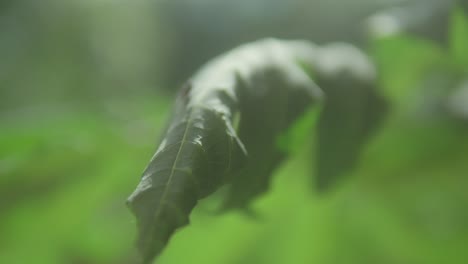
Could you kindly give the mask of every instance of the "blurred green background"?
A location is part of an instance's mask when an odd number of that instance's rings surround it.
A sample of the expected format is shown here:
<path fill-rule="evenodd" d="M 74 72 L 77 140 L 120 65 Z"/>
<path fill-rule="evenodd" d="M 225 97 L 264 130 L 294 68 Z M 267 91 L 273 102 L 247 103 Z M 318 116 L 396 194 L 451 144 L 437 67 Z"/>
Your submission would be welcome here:
<path fill-rule="evenodd" d="M 424 0 L 402 1 L 314 1 L 292 0 L 223 1 L 205 0 L 193 1 L 55 0 L 1 0 L 0 5 L 0 263 L 80 263 L 132 263 L 135 222 L 124 202 L 138 182 L 140 174 L 155 150 L 158 136 L 168 116 L 175 89 L 208 59 L 240 44 L 267 36 L 306 39 L 316 42 L 347 41 L 364 48 L 378 66 L 382 90 L 392 106 L 388 119 L 367 146 L 356 170 L 352 172 L 329 193 L 316 194 L 311 187 L 311 146 L 296 150 L 294 155 L 275 175 L 272 189 L 254 203 L 261 219 L 252 219 L 239 212 L 217 215 L 211 210 L 217 198 L 207 199 L 198 206 L 191 217 L 191 225 L 176 233 L 157 263 L 232 263 L 387 263 L 391 264 L 468 263 L 468 20 L 464 2 Z M 396 11 L 397 23 L 385 15 L 369 16 L 383 10 Z"/>

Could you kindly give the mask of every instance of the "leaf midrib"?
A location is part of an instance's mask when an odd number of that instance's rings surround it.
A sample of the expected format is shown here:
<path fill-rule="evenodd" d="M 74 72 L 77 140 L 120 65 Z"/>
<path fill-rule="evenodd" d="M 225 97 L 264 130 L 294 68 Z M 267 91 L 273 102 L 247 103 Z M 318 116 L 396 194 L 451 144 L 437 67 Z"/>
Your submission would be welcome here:
<path fill-rule="evenodd" d="M 181 140 L 181 144 L 179 149 L 174 160 L 174 162 L 171 168 L 171 172 L 165 185 L 163 193 L 160 200 L 159 205 L 154 215 L 155 217 L 155 224 L 152 226 L 156 226 L 156 223 L 159 216 L 162 210 L 163 205 L 167 203 L 166 198 L 168 191 L 170 185 L 175 172 L 177 167 L 177 163 L 178 163 L 180 156 L 182 148 L 183 149 L 189 129 L 190 126 L 192 122 L 192 112 L 189 116 L 183 136 Z"/>

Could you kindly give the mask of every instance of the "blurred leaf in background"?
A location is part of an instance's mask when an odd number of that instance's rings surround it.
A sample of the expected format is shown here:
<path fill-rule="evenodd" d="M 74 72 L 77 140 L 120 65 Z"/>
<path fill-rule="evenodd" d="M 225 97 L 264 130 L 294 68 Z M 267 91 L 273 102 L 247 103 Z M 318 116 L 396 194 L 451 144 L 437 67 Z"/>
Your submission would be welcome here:
<path fill-rule="evenodd" d="M 468 18 L 465 12 L 462 8 L 455 8 L 451 18 L 450 39 L 450 47 L 451 53 L 456 62 L 462 65 L 466 68 L 468 64 L 468 48 L 467 50 L 468 42 Z"/>

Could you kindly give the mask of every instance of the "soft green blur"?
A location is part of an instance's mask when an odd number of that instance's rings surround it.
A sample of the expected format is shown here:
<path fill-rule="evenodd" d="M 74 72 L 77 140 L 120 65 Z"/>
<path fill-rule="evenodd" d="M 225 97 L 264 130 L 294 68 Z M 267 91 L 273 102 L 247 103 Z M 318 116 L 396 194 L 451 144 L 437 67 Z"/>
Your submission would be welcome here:
<path fill-rule="evenodd" d="M 124 202 L 138 182 L 141 172 L 151 157 L 170 111 L 173 92 L 184 79 L 204 61 L 240 43 L 268 36 L 309 39 L 313 41 L 355 40 L 359 37 L 344 34 L 360 28 L 357 22 L 347 32 L 342 26 L 363 18 L 379 6 L 371 1 L 360 0 L 346 10 L 341 1 L 291 1 L 272 1 L 270 13 L 262 0 L 256 5 L 246 1 L 224 5 L 213 1 L 173 1 L 77 0 L 61 1 L 5 0 L 0 3 L 0 263 L 75 264 L 134 263 L 135 222 Z M 468 97 L 460 99 L 457 92 L 466 88 L 468 57 L 468 18 L 461 9 L 454 9 L 450 20 L 448 44 L 433 42 L 409 33 L 378 38 L 369 42 L 367 52 L 378 64 L 383 92 L 393 105 L 385 123 L 367 146 L 356 170 L 350 172 L 330 193 L 318 194 L 312 188 L 311 146 L 298 146 L 290 160 L 276 173 L 271 191 L 254 203 L 258 220 L 236 211 L 220 215 L 213 210 L 217 204 L 217 196 L 203 201 L 193 213 L 190 225 L 176 233 L 157 263 L 166 264 L 192 263 L 215 264 L 341 264 L 437 264 L 468 264 Z M 322 19 L 312 17 L 318 7 L 327 10 Z M 335 24 L 327 24 L 334 16 L 339 18 Z"/>

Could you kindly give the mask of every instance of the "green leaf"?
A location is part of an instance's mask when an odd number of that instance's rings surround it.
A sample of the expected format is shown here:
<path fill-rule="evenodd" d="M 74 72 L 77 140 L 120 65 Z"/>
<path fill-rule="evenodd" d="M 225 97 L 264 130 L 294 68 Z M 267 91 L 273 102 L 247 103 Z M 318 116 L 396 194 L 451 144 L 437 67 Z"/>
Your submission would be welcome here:
<path fill-rule="evenodd" d="M 455 8 L 451 18 L 450 44 L 451 53 L 456 63 L 463 67 L 464 69 L 468 69 L 468 18 L 465 12 L 460 8 Z"/>
<path fill-rule="evenodd" d="M 327 99 L 318 121 L 318 141 L 316 169 L 316 187 L 319 191 L 328 190 L 336 180 L 354 168 L 363 149 L 371 136 L 385 117 L 388 107 L 385 99 L 379 94 L 374 67 L 364 54 L 350 45 L 342 44 L 332 44 L 319 49 L 318 57 L 314 66 L 317 76 L 316 81 L 325 92 Z"/>
<path fill-rule="evenodd" d="M 326 87 L 327 95 L 329 99 L 325 105 L 318 123 L 318 149 L 316 167 L 316 188 L 320 191 L 328 190 L 341 176 L 349 172 L 356 166 L 361 152 L 386 115 L 387 107 L 384 98 L 379 95 L 371 84 L 359 82 L 358 80 L 346 76 L 342 76 L 332 80 L 320 81 Z"/>
<path fill-rule="evenodd" d="M 411 96 L 419 86 L 422 79 L 429 69 L 440 63 L 444 60 L 445 55 L 442 50 L 432 42 L 423 39 L 401 34 L 375 40 L 372 44 L 372 54 L 379 72 L 379 82 L 383 89 L 384 93 L 393 103 L 402 104 L 406 103 L 412 98 Z"/>
<path fill-rule="evenodd" d="M 237 151 L 241 152 L 242 147 L 235 135 L 231 134 L 221 115 L 208 109 L 200 108 L 192 108 L 176 114 L 174 122 L 168 130 L 166 135 L 158 150 L 145 171 L 142 180 L 135 191 L 129 199 L 129 206 L 137 217 L 139 230 L 139 236 L 138 245 L 143 254 L 145 262 L 149 262 L 164 246 L 175 229 L 188 223 L 188 215 L 198 201 L 215 191 L 224 181 L 226 176 L 235 168 Z"/>
<path fill-rule="evenodd" d="M 274 145 L 278 136 L 294 122 L 310 104 L 322 97 L 321 91 L 296 62 L 295 43 L 283 42 L 275 40 L 265 40 L 242 46 L 211 62 L 195 75 L 178 97 L 174 114 L 162 142 L 144 173 L 141 181 L 134 193 L 128 199 L 129 206 L 137 218 L 139 232 L 138 245 L 146 264 L 160 253 L 175 230 L 189 222 L 189 214 L 199 200 L 211 194 L 226 182 L 230 183 L 229 192 L 223 208 L 246 207 L 250 200 L 267 189 L 269 179 L 273 170 L 286 155 Z M 240 115 L 238 131 L 234 131 L 233 120 L 236 115 Z"/>

